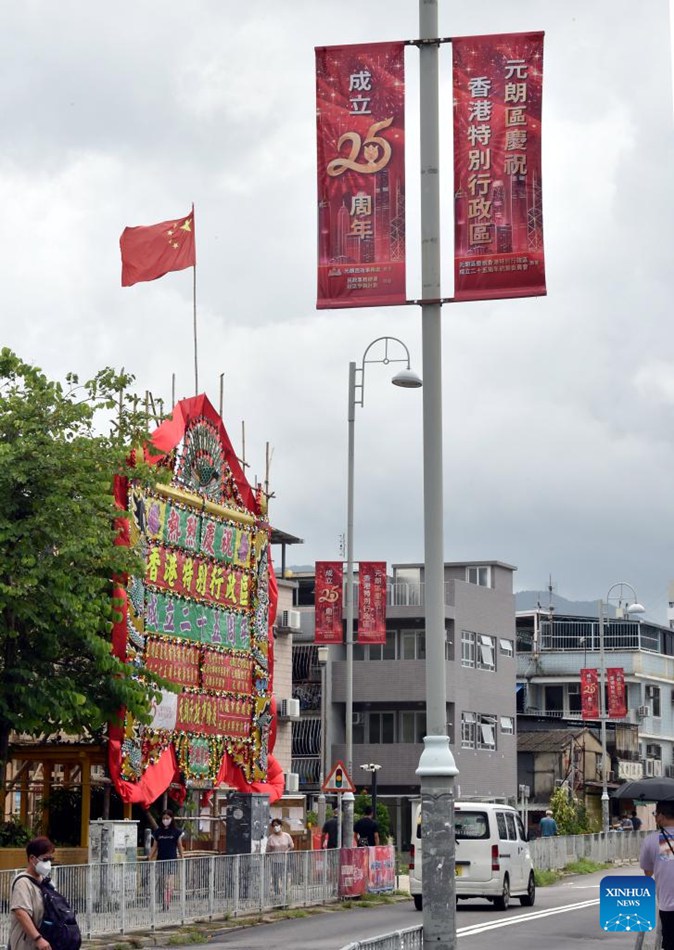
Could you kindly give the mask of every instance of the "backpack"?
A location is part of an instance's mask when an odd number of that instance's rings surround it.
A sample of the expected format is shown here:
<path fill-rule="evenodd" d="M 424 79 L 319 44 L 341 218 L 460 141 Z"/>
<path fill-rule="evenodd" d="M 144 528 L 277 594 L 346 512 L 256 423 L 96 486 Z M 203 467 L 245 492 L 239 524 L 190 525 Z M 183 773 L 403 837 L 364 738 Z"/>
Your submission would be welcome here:
<path fill-rule="evenodd" d="M 46 878 L 38 882 L 28 874 L 18 875 L 12 885 L 21 877 L 26 877 L 41 891 L 44 904 L 44 913 L 42 923 L 38 929 L 42 937 L 49 942 L 53 950 L 80 950 L 82 940 L 79 926 L 74 913 L 65 897 L 56 890 L 50 880 Z"/>

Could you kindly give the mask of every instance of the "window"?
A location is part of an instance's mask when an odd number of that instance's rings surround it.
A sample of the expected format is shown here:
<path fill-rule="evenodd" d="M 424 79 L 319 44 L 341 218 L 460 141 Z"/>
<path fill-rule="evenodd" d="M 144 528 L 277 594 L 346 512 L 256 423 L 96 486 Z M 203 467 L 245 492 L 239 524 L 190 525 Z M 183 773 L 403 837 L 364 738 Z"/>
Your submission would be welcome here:
<path fill-rule="evenodd" d="M 476 633 L 464 630 L 462 633 L 462 666 L 467 667 L 475 667 L 476 663 Z"/>
<path fill-rule="evenodd" d="M 425 646 L 425 631 L 407 630 L 402 630 L 400 636 L 400 658 L 405 660 L 424 659 L 426 655 Z"/>
<path fill-rule="evenodd" d="M 471 566 L 466 568 L 466 578 L 467 582 L 473 584 L 484 587 L 490 587 L 491 585 L 490 566 Z"/>
<path fill-rule="evenodd" d="M 368 742 L 374 744 L 391 744 L 395 742 L 395 714 L 392 712 L 372 712 L 368 714 Z"/>
<path fill-rule="evenodd" d="M 418 744 L 422 742 L 426 732 L 426 716 L 425 712 L 417 711 L 404 711 L 400 713 L 400 726 L 401 742 Z"/>
<path fill-rule="evenodd" d="M 510 812 L 506 812 L 505 815 L 508 832 L 508 840 L 517 840 L 517 829 L 514 814 Z"/>
<path fill-rule="evenodd" d="M 569 714 L 581 714 L 581 702 L 580 683 L 569 683 L 567 688 L 568 692 L 568 698 Z"/>
<path fill-rule="evenodd" d="M 454 646 L 452 634 L 451 630 L 446 629 L 445 634 L 445 661 L 454 661 Z M 673 705 L 674 703 L 674 690 L 673 692 Z"/>
<path fill-rule="evenodd" d="M 392 630 L 387 630 L 385 644 L 370 644 L 367 648 L 369 652 L 367 659 L 371 660 L 385 660 L 396 659 L 395 643 L 396 637 L 396 631 Z"/>
<path fill-rule="evenodd" d="M 463 711 L 461 727 L 461 744 L 463 748 L 472 748 L 492 751 L 496 749 L 496 743 L 495 726 L 497 721 L 496 716 Z"/>
<path fill-rule="evenodd" d="M 499 651 L 501 655 L 513 657 L 514 653 L 513 641 L 503 638 L 499 638 Z"/>
<path fill-rule="evenodd" d="M 500 721 L 501 733 L 505 735 L 510 735 L 514 734 L 514 722 L 513 717 L 505 716 L 501 716 Z"/>
<path fill-rule="evenodd" d="M 420 606 L 422 601 L 421 590 L 421 568 L 415 568 L 396 568 L 394 572 L 393 585 L 393 603 L 402 606 Z"/>
<path fill-rule="evenodd" d="M 477 668 L 495 671 L 495 659 L 494 654 L 495 638 L 487 635 L 480 635 L 479 640 L 479 650 L 477 656 Z"/>
<path fill-rule="evenodd" d="M 660 687 L 648 685 L 646 690 L 652 706 L 652 717 L 661 717 L 660 694 Z"/>
<path fill-rule="evenodd" d="M 495 727 L 496 719 L 492 716 L 478 716 L 477 747 L 479 749 L 496 750 Z"/>
<path fill-rule="evenodd" d="M 463 748 L 475 748 L 476 722 L 476 717 L 474 713 L 470 712 L 462 712 L 461 729 L 461 744 Z"/>

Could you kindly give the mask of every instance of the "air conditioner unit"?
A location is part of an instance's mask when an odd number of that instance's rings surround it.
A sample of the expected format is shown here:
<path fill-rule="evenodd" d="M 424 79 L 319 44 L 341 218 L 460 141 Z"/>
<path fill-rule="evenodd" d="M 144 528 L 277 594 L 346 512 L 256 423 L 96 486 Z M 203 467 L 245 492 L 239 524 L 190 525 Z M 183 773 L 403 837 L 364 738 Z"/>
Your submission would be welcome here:
<path fill-rule="evenodd" d="M 650 715 L 650 707 L 647 705 L 642 705 L 637 708 L 636 713 L 639 718 L 644 718 Z"/>
<path fill-rule="evenodd" d="M 300 719 L 300 704 L 298 699 L 294 698 L 290 698 L 280 700 L 277 708 L 279 719 Z"/>
<path fill-rule="evenodd" d="M 301 615 L 299 611 L 295 610 L 282 610 L 280 614 L 279 622 L 277 625 L 279 629 L 287 631 L 292 630 L 300 630 L 301 624 Z"/>
<path fill-rule="evenodd" d="M 285 791 L 288 793 L 297 793 L 299 790 L 299 774 L 291 772 L 285 774 Z"/>

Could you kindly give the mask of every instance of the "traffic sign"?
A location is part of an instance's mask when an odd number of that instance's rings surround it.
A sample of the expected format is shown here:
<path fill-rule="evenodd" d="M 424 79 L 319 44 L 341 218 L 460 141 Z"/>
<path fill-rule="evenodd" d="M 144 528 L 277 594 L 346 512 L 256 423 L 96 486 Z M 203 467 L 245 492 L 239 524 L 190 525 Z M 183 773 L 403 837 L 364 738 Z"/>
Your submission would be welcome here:
<path fill-rule="evenodd" d="M 350 792 L 355 793 L 355 788 L 347 771 L 342 761 L 338 761 L 334 766 L 322 786 L 322 791 L 327 792 Z"/>

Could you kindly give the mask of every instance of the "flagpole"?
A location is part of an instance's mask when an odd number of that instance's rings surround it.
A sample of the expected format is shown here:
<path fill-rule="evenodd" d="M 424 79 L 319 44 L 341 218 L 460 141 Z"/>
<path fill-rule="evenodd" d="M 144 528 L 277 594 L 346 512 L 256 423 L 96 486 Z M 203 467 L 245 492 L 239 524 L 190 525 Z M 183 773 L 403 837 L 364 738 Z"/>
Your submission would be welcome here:
<path fill-rule="evenodd" d="M 195 388 L 195 396 L 199 394 L 198 371 L 197 331 L 197 318 L 196 295 L 196 260 L 193 269 L 193 326 L 194 348 L 194 366 Z"/>

